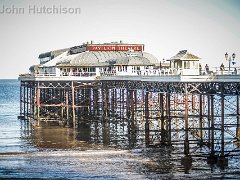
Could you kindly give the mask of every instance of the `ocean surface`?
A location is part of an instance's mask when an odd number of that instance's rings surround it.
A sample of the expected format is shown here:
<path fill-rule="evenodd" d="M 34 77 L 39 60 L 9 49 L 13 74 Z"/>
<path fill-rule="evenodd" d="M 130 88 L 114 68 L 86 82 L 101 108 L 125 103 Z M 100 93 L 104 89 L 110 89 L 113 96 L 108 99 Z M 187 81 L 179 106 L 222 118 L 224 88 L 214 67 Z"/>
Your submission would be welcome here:
<path fill-rule="evenodd" d="M 228 167 L 224 168 L 220 168 L 215 165 L 208 165 L 205 156 L 193 156 L 193 161 L 191 167 L 181 165 L 181 159 L 183 156 L 181 147 L 162 147 L 146 148 L 143 143 L 139 142 L 127 147 L 125 143 L 129 138 L 129 134 L 123 134 L 113 137 L 109 136 L 107 141 L 103 137 L 96 140 L 96 137 L 91 130 L 92 126 L 82 126 L 81 129 L 75 130 L 68 128 L 55 127 L 33 128 L 31 124 L 22 120 L 18 120 L 19 111 L 19 81 L 15 80 L 0 80 L 0 179 L 28 179 L 37 178 L 46 179 L 240 179 L 240 156 L 228 157 L 229 163 Z"/>

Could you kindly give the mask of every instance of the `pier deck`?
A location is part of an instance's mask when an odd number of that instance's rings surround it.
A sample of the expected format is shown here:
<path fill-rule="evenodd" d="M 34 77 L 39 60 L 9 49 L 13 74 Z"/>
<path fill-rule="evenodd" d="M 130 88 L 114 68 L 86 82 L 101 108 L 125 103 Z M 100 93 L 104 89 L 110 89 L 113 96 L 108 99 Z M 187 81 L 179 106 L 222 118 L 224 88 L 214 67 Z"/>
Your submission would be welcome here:
<path fill-rule="evenodd" d="M 45 75 L 44 74 L 40 75 L 23 74 L 19 76 L 19 80 L 26 81 L 93 81 L 110 80 L 114 80 L 118 81 L 121 80 L 125 80 L 130 81 L 128 80 L 137 81 L 147 81 L 152 82 L 150 81 L 159 82 L 209 82 L 240 82 L 240 74 L 232 75 L 193 75 L 195 76 L 187 75 L 163 75 L 132 75 L 123 75 L 119 76 L 115 75 L 93 76 L 95 75 L 89 76 L 65 76 Z"/>

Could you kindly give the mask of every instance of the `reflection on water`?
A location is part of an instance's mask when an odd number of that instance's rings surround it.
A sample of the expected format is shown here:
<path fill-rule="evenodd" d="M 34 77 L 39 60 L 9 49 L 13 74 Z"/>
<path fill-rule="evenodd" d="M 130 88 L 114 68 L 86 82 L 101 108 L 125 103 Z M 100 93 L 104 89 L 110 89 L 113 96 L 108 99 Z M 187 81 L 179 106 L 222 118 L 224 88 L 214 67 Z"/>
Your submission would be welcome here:
<path fill-rule="evenodd" d="M 68 128 L 57 126 L 51 126 L 33 127 L 30 123 L 26 121 L 22 121 L 22 140 L 24 140 L 29 144 L 37 148 L 54 149 L 61 149 L 68 150 L 66 149 L 77 150 L 83 150 L 101 148 L 99 149 L 108 148 L 115 148 L 130 149 L 137 146 L 137 140 L 139 145 L 143 145 L 143 141 L 139 141 L 143 138 L 139 136 L 138 141 L 135 135 L 128 134 L 128 129 L 122 123 L 121 126 L 123 127 L 119 132 L 116 128 L 120 125 L 115 124 L 104 123 L 96 121 L 92 123 L 80 123 L 77 129 Z M 115 126 L 114 130 L 109 126 Z"/>
<path fill-rule="evenodd" d="M 188 178 L 193 179 L 223 178 L 240 178 L 239 161 L 239 157 L 230 158 L 230 165 L 228 169 L 221 169 L 216 166 L 209 166 L 206 161 L 206 157 L 193 157 L 192 166 L 185 166 L 180 163 L 183 156 L 181 146 L 177 147 L 162 146 L 151 148 L 145 148 L 140 133 L 132 139 L 128 133 L 123 132 L 128 130 L 126 126 L 124 131 L 120 131 L 119 137 L 110 130 L 111 124 L 105 125 L 99 122 L 87 123 L 83 123 L 75 130 L 68 128 L 57 127 L 57 126 L 34 128 L 29 123 L 22 121 L 21 125 L 22 129 L 21 131 L 22 151 L 18 153 L 14 152 L 9 152 L 1 153 L 0 158 L 0 177 L 9 178 L 57 178 L 80 179 L 90 178 L 111 179 L 184 179 Z M 135 148 L 130 148 L 129 144 L 136 144 Z M 136 143 L 130 141 L 132 140 Z"/>
<path fill-rule="evenodd" d="M 82 130 L 77 133 L 72 129 L 67 128 L 55 127 L 45 127 L 43 128 L 37 128 L 31 135 L 29 141 L 32 141 L 32 144 L 39 148 L 58 149 L 78 149 L 85 150 L 91 148 L 91 146 L 88 142 L 90 137 L 89 135 L 89 131 L 85 130 L 87 129 L 80 129 Z"/>
<path fill-rule="evenodd" d="M 39 151 L 20 154 L 6 154 L 2 156 L 2 160 L 6 159 L 9 164 L 9 157 L 15 157 L 16 159 L 10 161 L 12 163 L 20 162 L 21 165 L 28 169 L 27 161 L 36 166 L 42 165 L 42 168 L 33 169 L 34 174 L 30 177 L 39 177 L 36 172 L 43 172 L 48 168 L 54 168 L 57 172 L 56 178 L 66 177 L 75 179 L 76 177 L 81 178 L 102 178 L 113 179 L 117 178 L 130 179 L 150 179 L 161 178 L 182 179 L 189 178 L 198 179 L 200 175 L 202 179 L 215 178 L 231 178 L 240 177 L 239 162 L 239 157 L 229 158 L 229 168 L 225 169 L 221 169 L 215 165 L 209 166 L 206 161 L 207 157 L 196 153 L 191 159 L 191 163 L 186 159 L 182 159 L 184 156 L 182 152 L 183 146 L 161 146 L 149 148 L 144 148 L 143 133 L 138 132 L 133 138 L 129 130 L 127 125 L 120 122 L 121 128 L 117 131 L 119 124 L 105 123 L 94 120 L 85 123 L 81 123 L 77 129 L 58 127 L 60 126 L 45 126 L 37 128 L 33 128 L 29 123 L 22 121 L 22 125 L 23 131 L 22 138 Z M 25 177 L 29 175 L 30 169 L 23 172 Z M 45 177 L 53 177 L 49 174 L 45 173 Z M 63 170 L 57 169 L 59 168 L 67 168 Z M 71 175 L 67 174 L 71 171 Z M 64 171 L 60 174 L 59 171 Z"/>

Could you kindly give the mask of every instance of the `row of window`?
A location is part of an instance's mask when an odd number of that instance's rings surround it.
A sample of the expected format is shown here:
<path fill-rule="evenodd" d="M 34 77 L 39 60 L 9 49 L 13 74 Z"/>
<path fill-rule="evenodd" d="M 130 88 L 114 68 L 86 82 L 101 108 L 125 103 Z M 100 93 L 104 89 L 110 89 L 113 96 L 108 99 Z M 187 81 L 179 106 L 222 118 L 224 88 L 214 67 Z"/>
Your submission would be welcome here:
<path fill-rule="evenodd" d="M 198 62 L 192 61 L 183 61 L 179 62 L 174 62 L 173 64 L 173 68 L 180 69 L 178 68 L 189 69 L 198 69 Z"/>
<path fill-rule="evenodd" d="M 94 67 L 83 67 L 83 68 L 60 68 L 60 71 L 63 72 L 71 72 L 71 69 L 72 69 L 72 72 L 96 72 L 96 68 Z M 125 65 L 119 65 L 121 66 L 113 67 L 104 67 L 100 68 L 101 73 L 102 72 L 105 71 L 109 71 L 116 70 L 117 67 L 117 71 L 127 71 L 127 66 Z M 132 66 L 132 69 L 133 71 L 140 70 L 140 66 Z M 149 69 L 149 67 L 148 66 L 144 66 L 144 69 Z"/>
<path fill-rule="evenodd" d="M 84 68 L 60 68 L 60 71 L 63 72 L 70 72 L 71 70 L 72 69 L 72 72 L 96 72 L 96 68 L 94 67 L 88 67 L 90 68 L 85 67 Z"/>

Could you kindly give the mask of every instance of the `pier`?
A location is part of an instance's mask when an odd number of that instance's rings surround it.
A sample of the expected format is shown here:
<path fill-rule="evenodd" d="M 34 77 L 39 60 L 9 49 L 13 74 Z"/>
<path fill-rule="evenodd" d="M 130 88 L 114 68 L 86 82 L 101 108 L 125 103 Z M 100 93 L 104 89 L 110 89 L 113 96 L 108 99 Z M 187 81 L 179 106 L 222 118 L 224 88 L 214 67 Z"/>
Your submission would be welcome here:
<path fill-rule="evenodd" d="M 124 141 L 129 142 L 129 147 L 134 147 L 138 140 L 142 141 L 146 147 L 171 146 L 169 147 L 183 146 L 182 150 L 185 155 L 182 159 L 182 164 L 187 165 L 191 164 L 193 154 L 199 152 L 207 157 L 208 164 L 216 164 L 220 166 L 228 166 L 228 156 L 239 155 L 240 127 L 240 107 L 240 72 L 238 68 L 226 71 L 218 70 L 207 72 L 200 68 L 200 58 L 184 50 L 169 59 L 169 65 L 159 63 L 151 54 L 144 54 L 144 45 L 116 43 L 108 44 L 90 44 L 44 53 L 39 56 L 41 63 L 30 68 L 31 73 L 20 75 L 20 118 L 29 120 L 36 126 L 55 124 L 76 129 L 83 124 L 90 124 L 96 128 L 101 126 L 104 136 L 103 141 L 107 141 L 109 134 L 127 133 L 129 138 Z"/>

